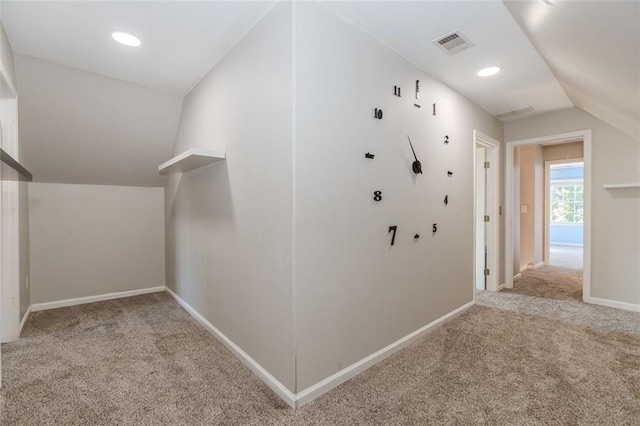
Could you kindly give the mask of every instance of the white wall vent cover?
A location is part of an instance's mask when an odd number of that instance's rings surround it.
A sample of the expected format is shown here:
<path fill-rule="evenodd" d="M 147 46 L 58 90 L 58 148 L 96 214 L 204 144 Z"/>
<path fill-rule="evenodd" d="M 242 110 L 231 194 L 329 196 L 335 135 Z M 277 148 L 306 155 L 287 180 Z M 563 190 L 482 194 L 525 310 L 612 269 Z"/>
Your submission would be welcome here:
<path fill-rule="evenodd" d="M 434 40 L 433 43 L 442 50 L 446 53 L 451 56 L 461 52 L 473 46 L 473 44 L 463 35 L 458 31 L 456 30 L 446 34 Z"/>

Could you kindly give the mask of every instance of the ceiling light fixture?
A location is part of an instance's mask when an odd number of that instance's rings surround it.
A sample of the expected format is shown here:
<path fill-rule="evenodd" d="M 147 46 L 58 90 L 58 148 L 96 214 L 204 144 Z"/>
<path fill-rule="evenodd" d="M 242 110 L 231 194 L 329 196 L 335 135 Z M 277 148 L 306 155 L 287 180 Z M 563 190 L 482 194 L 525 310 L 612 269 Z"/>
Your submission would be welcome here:
<path fill-rule="evenodd" d="M 132 47 L 137 47 L 141 45 L 141 41 L 136 37 L 130 34 L 123 32 L 112 32 L 112 38 L 118 42 L 124 45 Z"/>
<path fill-rule="evenodd" d="M 500 67 L 495 66 L 491 66 L 478 71 L 477 75 L 481 77 L 486 77 L 494 75 L 500 72 Z"/>

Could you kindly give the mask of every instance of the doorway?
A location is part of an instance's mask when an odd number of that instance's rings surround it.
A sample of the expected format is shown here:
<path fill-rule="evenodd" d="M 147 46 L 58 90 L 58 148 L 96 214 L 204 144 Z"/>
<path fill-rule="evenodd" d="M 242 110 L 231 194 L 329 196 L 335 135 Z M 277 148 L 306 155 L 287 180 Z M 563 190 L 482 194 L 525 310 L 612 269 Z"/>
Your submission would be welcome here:
<path fill-rule="evenodd" d="M 498 291 L 499 251 L 499 173 L 500 158 L 499 151 L 499 142 L 477 131 L 474 131 L 474 269 L 474 291 Z"/>
<path fill-rule="evenodd" d="M 540 274 L 545 274 L 552 263 L 557 261 L 552 256 L 553 240 L 561 238 L 556 232 L 561 233 L 572 227 L 571 232 L 575 241 L 579 241 L 583 248 L 581 282 L 580 294 L 576 297 L 585 302 L 590 301 L 591 200 L 591 130 L 580 131 L 510 142 L 506 142 L 506 169 L 505 208 L 506 224 L 505 247 L 505 268 L 506 288 L 514 289 L 514 279 L 518 279 L 520 272 L 540 269 Z M 581 158 L 566 158 L 562 161 L 553 161 L 541 162 L 536 160 L 536 170 L 549 170 L 545 173 L 544 190 L 544 205 L 535 201 L 530 204 L 520 200 L 520 168 L 518 152 L 525 148 L 564 149 L 572 143 L 581 143 Z M 524 264 L 520 261 L 522 257 L 520 240 L 521 221 L 528 216 L 544 216 L 544 221 L 534 220 L 539 229 L 535 234 L 536 242 L 534 246 L 537 254 Z M 554 206 L 554 193 L 551 186 L 551 173 L 554 163 L 559 167 L 570 168 L 562 165 L 573 164 L 575 169 L 566 173 L 579 173 L 582 177 L 556 181 L 557 187 Z M 572 223 L 552 231 L 552 215 L 559 224 L 571 221 Z M 544 250 L 539 250 L 541 240 L 544 240 Z M 581 219 L 581 224 L 575 223 Z M 519 264 L 521 270 L 516 270 Z M 540 159 L 544 158 L 538 153 Z M 538 194 L 536 200 L 540 199 Z"/>

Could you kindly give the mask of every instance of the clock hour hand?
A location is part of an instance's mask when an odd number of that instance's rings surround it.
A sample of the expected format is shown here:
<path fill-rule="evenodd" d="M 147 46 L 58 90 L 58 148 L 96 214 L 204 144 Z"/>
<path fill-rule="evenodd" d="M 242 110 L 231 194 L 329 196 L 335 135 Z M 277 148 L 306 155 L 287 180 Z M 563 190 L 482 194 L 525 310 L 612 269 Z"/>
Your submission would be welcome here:
<path fill-rule="evenodd" d="M 422 174 L 422 170 L 421 163 L 417 158 L 416 154 L 409 136 L 407 136 L 414 156 L 415 160 L 412 165 L 412 169 L 415 174 Z"/>

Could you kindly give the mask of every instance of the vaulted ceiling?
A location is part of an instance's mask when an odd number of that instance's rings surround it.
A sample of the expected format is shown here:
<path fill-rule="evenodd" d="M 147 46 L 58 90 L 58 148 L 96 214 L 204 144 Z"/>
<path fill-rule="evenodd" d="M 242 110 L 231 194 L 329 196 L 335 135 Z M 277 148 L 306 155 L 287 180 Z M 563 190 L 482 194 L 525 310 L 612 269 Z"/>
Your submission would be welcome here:
<path fill-rule="evenodd" d="M 183 96 L 272 8 L 274 1 L 195 1 L 53 1 L 33 2 L 0 0 L 1 18 L 17 57 L 24 157 L 39 180 L 138 185 L 162 185 L 155 166 L 171 156 Z M 639 139 L 640 89 L 640 1 L 589 2 L 561 0 L 480 1 L 326 1 L 325 5 L 420 67 L 496 115 L 530 107 L 534 110 L 516 115 L 509 119 L 576 106 Z M 473 43 L 472 47 L 450 57 L 432 41 L 456 29 Z M 113 31 L 128 31 L 142 39 L 142 46 L 134 49 L 116 44 L 110 36 Z M 480 78 L 476 71 L 492 64 L 503 70 L 493 77 Z"/>

